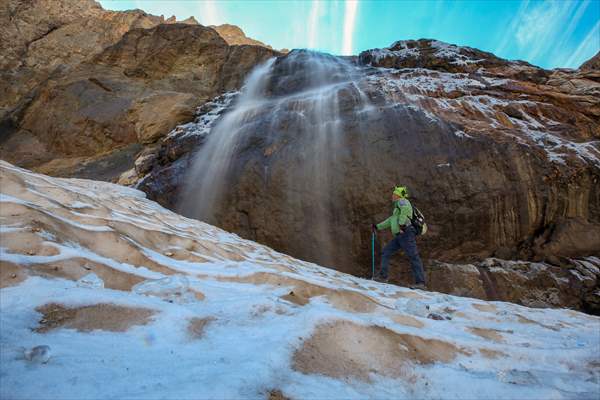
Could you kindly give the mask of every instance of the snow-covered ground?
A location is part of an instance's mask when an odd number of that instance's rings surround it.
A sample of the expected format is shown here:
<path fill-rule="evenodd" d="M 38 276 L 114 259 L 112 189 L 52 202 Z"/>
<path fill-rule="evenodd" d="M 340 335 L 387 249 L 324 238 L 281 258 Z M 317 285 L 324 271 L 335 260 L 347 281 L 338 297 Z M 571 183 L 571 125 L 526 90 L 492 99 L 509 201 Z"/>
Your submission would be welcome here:
<path fill-rule="evenodd" d="M 45 177 L 0 162 L 0 235 L 0 399 L 62 399 L 307 398 L 556 399 L 597 399 L 600 395 L 600 318 L 568 310 L 532 309 L 508 303 L 483 301 L 403 288 L 361 279 L 289 257 L 206 224 L 181 217 L 144 198 L 142 192 L 107 183 Z"/>

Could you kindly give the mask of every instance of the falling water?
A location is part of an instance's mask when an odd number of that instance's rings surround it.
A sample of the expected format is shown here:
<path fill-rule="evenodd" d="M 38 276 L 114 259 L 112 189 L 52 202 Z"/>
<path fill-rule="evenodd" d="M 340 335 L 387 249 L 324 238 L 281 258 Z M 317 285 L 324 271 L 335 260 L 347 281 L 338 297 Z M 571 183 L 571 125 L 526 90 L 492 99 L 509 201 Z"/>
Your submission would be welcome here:
<path fill-rule="evenodd" d="M 223 206 L 237 178 L 234 166 L 249 157 L 250 148 L 261 147 L 267 155 L 275 149 L 286 154 L 285 176 L 278 181 L 283 183 L 275 190 L 282 192 L 287 210 L 306 210 L 306 218 L 313 222 L 304 228 L 299 237 L 314 238 L 319 244 L 312 259 L 328 265 L 332 265 L 332 245 L 335 236 L 336 216 L 344 206 L 337 194 L 342 191 L 338 158 L 347 156 L 344 141 L 344 116 L 351 108 L 351 114 L 356 115 L 369 110 L 369 102 L 360 88 L 361 70 L 344 58 L 302 50 L 296 50 L 283 57 L 270 60 L 253 71 L 246 80 L 245 85 L 232 108 L 214 126 L 206 142 L 200 149 L 187 176 L 179 210 L 186 215 L 218 225 L 225 218 Z M 290 218 L 290 214 L 274 214 L 268 217 L 277 219 Z M 268 181 L 269 164 L 265 162 L 263 178 Z"/>

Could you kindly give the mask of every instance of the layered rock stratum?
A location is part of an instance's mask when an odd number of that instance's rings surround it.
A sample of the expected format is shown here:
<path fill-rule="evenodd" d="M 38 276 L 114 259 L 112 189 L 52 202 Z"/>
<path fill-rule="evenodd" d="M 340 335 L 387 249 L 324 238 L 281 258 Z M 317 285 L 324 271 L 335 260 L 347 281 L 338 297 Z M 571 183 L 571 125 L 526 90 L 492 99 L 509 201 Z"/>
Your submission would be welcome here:
<path fill-rule="evenodd" d="M 132 166 L 134 156 L 179 124 L 191 119 L 197 106 L 224 91 L 238 88 L 247 72 L 255 65 L 277 54 L 263 46 L 231 46 L 213 29 L 201 26 L 192 18 L 179 22 L 173 17 L 167 19 L 136 10 L 121 12 L 105 11 L 94 0 L 37 0 L 33 1 L 11 0 L 2 4 L 0 12 L 0 33 L 1 45 L 0 72 L 2 76 L 0 87 L 0 156 L 4 159 L 49 173 L 62 176 L 85 176 L 112 181 Z"/>
<path fill-rule="evenodd" d="M 485 399 L 594 398 L 599 391 L 600 318 L 569 310 L 534 309 L 503 302 L 490 302 L 415 290 L 369 281 L 293 258 L 210 225 L 175 214 L 148 199 L 140 191 L 105 182 L 47 177 L 0 162 L 0 326 L 0 397 L 5 398 L 198 398 L 315 398 L 472 398 Z"/>

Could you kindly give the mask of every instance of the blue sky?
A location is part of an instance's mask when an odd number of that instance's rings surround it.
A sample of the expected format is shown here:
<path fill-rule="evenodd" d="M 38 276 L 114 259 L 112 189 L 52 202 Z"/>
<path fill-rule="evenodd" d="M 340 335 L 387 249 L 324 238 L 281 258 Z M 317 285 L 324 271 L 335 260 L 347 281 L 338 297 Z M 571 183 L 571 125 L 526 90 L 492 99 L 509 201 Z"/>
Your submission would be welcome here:
<path fill-rule="evenodd" d="M 278 48 L 311 48 L 335 54 L 356 54 L 367 49 L 388 46 L 396 40 L 407 39 L 432 38 L 455 44 L 475 47 L 509 59 L 520 59 L 545 68 L 564 67 L 577 67 L 600 50 L 600 0 L 485 0 L 424 0 L 420 1 L 364 0 L 327 1 L 323 0 L 143 0 L 98 0 L 105 9 L 120 10 L 138 8 L 155 15 L 175 16 L 181 20 L 193 15 L 202 25 L 229 23 L 240 26 L 249 36 Z"/>

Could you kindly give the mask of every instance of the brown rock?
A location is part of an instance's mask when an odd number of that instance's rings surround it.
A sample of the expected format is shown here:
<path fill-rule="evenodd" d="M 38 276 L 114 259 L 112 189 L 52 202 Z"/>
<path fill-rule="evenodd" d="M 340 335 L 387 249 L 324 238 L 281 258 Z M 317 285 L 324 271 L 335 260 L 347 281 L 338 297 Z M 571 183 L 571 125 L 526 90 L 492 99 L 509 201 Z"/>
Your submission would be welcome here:
<path fill-rule="evenodd" d="M 136 104 L 131 109 L 129 117 L 135 122 L 135 129 L 139 143 L 153 143 L 159 138 L 167 133 L 180 123 L 191 120 L 194 114 L 196 103 L 195 96 L 190 93 L 164 92 L 157 92 L 138 100 Z"/>
<path fill-rule="evenodd" d="M 16 93 L 12 96 L 14 104 L 23 103 L 17 111 L 11 111 L 3 124 L 8 127 L 0 147 L 0 157 L 30 168 L 37 167 L 42 171 L 63 176 L 77 176 L 77 171 L 70 171 L 67 165 L 77 166 L 88 163 L 102 154 L 108 154 L 136 143 L 153 143 L 180 123 L 192 119 L 196 106 L 223 91 L 238 88 L 249 70 L 259 63 L 272 56 L 273 52 L 263 47 L 247 46 L 232 48 L 213 30 L 202 26 L 176 23 L 161 25 L 148 29 L 136 28 L 156 25 L 161 18 L 149 16 L 140 11 L 122 13 L 108 12 L 96 7 L 91 17 L 70 23 L 63 30 L 82 31 L 78 24 L 90 23 L 99 31 L 110 31 L 110 38 L 95 41 L 79 36 L 78 41 L 84 42 L 77 53 L 86 56 L 75 59 L 57 58 L 62 63 L 67 63 L 69 68 L 56 72 L 32 92 L 24 104 Z M 92 177 L 114 180 L 134 166 L 132 158 L 128 163 L 123 163 L 108 176 L 102 173 Z M 38 52 L 43 59 L 50 50 Z M 98 17 L 103 22 L 95 24 Z"/>
<path fill-rule="evenodd" d="M 600 70 L 600 50 L 597 54 L 582 64 L 579 68 L 580 70 L 585 71 Z"/>
<path fill-rule="evenodd" d="M 148 28 L 161 23 L 160 18 L 149 15 L 140 10 L 121 12 L 104 11 L 94 0 L 40 0 L 36 1 L 16 0 L 9 0 L 0 6 L 0 78 L 0 120 L 10 121 L 18 119 L 18 111 L 30 101 L 36 86 L 55 74 L 62 73 L 119 40 L 123 34 L 133 28 Z"/>
<path fill-rule="evenodd" d="M 253 45 L 265 47 L 271 49 L 271 46 L 266 45 L 260 41 L 250 38 L 246 36 L 242 29 L 237 26 L 229 24 L 224 24 L 216 26 L 209 26 L 219 33 L 220 36 L 230 45 Z"/>

